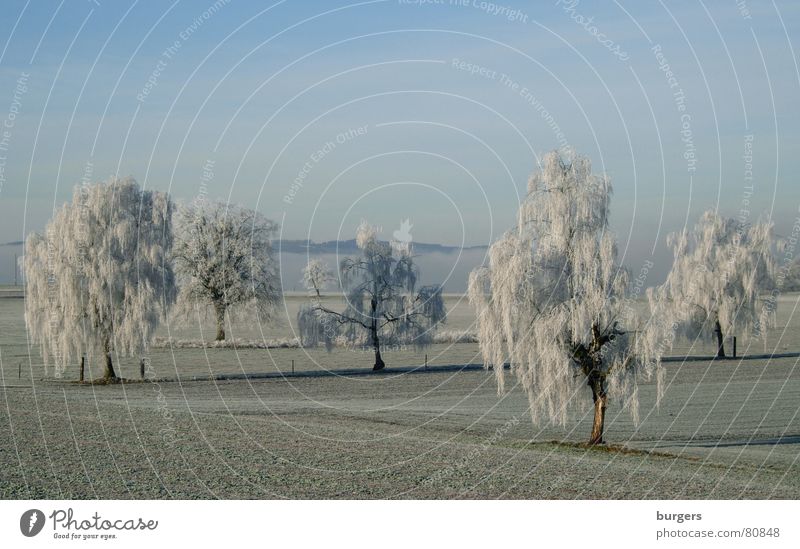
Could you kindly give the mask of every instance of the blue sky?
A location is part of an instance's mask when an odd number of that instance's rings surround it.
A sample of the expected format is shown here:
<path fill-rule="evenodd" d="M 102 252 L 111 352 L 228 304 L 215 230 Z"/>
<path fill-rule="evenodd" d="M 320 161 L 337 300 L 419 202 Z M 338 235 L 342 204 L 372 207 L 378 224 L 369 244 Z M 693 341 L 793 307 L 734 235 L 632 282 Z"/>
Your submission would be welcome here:
<path fill-rule="evenodd" d="M 6 0 L 0 22 L 0 119 L 11 120 L 0 180 L 0 241 L 20 240 L 28 231 L 40 229 L 86 173 L 93 180 L 128 174 L 150 189 L 168 190 L 184 201 L 202 193 L 254 207 L 282 224 L 284 238 L 348 239 L 362 217 L 383 226 L 387 235 L 409 217 L 416 241 L 475 245 L 488 243 L 511 226 L 537 156 L 565 142 L 592 158 L 596 171 L 609 174 L 614 185 L 613 220 L 625 262 L 635 268 L 651 256 L 665 266 L 664 236 L 711 207 L 733 217 L 744 207 L 750 220 L 773 218 L 779 232 L 788 233 L 800 206 L 799 87 L 796 53 L 800 15 L 794 2 L 577 2 L 451 1 L 415 3 L 395 0 L 353 3 L 336 0 L 264 3 L 230 0 L 123 2 L 76 0 L 27 2 Z M 752 147 L 751 167 L 746 165 L 746 147 Z M 682 112 L 673 93 L 684 94 Z M 213 180 L 202 177 L 212 163 Z M 674 81 L 661 69 L 668 62 Z"/>

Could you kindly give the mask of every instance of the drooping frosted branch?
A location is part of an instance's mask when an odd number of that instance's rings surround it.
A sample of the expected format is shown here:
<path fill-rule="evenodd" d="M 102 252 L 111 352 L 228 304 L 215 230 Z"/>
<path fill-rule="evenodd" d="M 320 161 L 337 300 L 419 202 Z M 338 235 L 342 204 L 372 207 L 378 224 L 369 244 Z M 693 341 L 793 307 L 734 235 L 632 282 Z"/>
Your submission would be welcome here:
<path fill-rule="evenodd" d="M 45 365 L 53 363 L 56 375 L 61 375 L 67 366 L 84 356 L 104 355 L 112 351 L 124 357 L 144 352 L 165 312 L 175 300 L 175 281 L 170 261 L 173 204 L 166 193 L 141 190 L 134 179 L 112 179 L 105 183 L 76 187 L 71 202 L 64 205 L 49 223 L 43 235 L 29 234 L 25 246 L 26 324 L 32 341 L 41 344 Z"/>
<path fill-rule="evenodd" d="M 618 400 L 638 419 L 637 382 L 641 379 L 648 379 L 660 369 L 660 355 L 650 336 L 635 340 L 631 334 L 636 328 L 632 305 L 626 297 L 627 272 L 616 263 L 616 242 L 608 227 L 611 186 L 607 178 L 593 175 L 588 158 L 570 154 L 564 157 L 554 152 L 544 156 L 540 170 L 531 177 L 527 196 L 519 208 L 517 225 L 490 247 L 488 265 L 471 272 L 468 288 L 469 298 L 477 313 L 478 337 L 485 365 L 494 369 L 500 392 L 504 387 L 503 363 L 510 362 L 512 372 L 520 381 L 528 396 L 533 420 L 538 423 L 543 417 L 562 424 L 567 421 L 570 403 L 585 401 L 575 396 L 585 389 L 587 379 L 601 379 L 608 396 Z"/>

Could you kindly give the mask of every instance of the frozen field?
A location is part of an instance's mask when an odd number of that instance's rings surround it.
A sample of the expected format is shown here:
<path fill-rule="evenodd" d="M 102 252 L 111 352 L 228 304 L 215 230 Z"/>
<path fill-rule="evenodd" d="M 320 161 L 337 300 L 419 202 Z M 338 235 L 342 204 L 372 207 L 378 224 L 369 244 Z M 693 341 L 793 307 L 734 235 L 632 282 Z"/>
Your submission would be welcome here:
<path fill-rule="evenodd" d="M 277 348 L 267 349 L 242 348 L 238 349 L 187 348 L 173 349 L 166 347 L 152 348 L 148 356 L 155 377 L 184 378 L 215 374 L 274 372 L 290 372 L 293 360 L 296 370 L 332 370 L 363 367 L 369 370 L 374 362 L 371 350 L 338 349 L 330 353 L 322 349 Z M 22 299 L 0 299 L 0 363 L 3 379 L 41 379 L 46 377 L 38 347 L 29 352 L 24 324 L 24 304 Z M 294 323 L 300 305 L 307 302 L 306 296 L 296 294 L 287 296 L 285 304 L 270 323 L 261 325 L 253 319 L 236 319 L 227 329 L 227 336 L 247 343 L 294 339 L 296 333 Z M 772 352 L 800 351 L 800 314 L 797 310 L 800 294 L 789 294 L 781 297 L 777 325 L 769 334 L 766 348 L 760 340 L 747 343 L 739 341 L 738 355 Z M 459 344 L 436 344 L 422 351 L 411 348 L 388 348 L 383 354 L 388 366 L 412 366 L 424 364 L 426 354 L 430 365 L 456 365 L 482 362 L 477 344 Z M 200 317 L 191 319 L 172 319 L 160 328 L 158 334 L 160 338 L 193 343 L 213 340 L 216 326 L 208 319 Z M 475 333 L 474 313 L 464 296 L 449 295 L 444 298 L 449 315 L 444 331 Z M 711 355 L 715 350 L 712 341 L 697 341 L 692 344 L 679 341 L 671 354 Z M 128 378 L 139 378 L 139 360 L 135 358 L 115 359 L 116 374 Z M 78 362 L 64 373 L 64 379 L 78 379 Z M 332 306 L 341 308 L 341 300 L 330 298 Z M 733 351 L 727 341 L 728 354 Z"/>
<path fill-rule="evenodd" d="M 28 358 L 20 299 L 1 299 L 0 304 L 0 347 L 3 379 L 0 400 L 0 498 L 303 498 L 395 497 L 404 498 L 800 498 L 800 363 L 795 359 L 676 363 L 666 363 L 668 386 L 660 409 L 655 408 L 653 386 L 641 387 L 641 423 L 637 426 L 612 403 L 607 420 L 607 441 L 630 450 L 585 449 L 552 441 L 584 441 L 590 429 L 589 417 L 578 410 L 568 426 L 531 426 L 525 395 L 516 387 L 498 398 L 492 373 L 479 371 L 261 380 L 257 381 L 131 383 L 112 386 L 79 386 L 61 381 L 45 381 L 37 352 Z M 206 373 L 286 371 L 294 358 L 296 369 L 371 367 L 371 354 L 344 350 L 306 353 L 302 350 L 155 349 L 150 358 L 159 377 L 181 377 Z M 796 294 L 782 299 L 778 328 L 770 336 L 770 350 L 799 350 L 800 330 L 795 309 Z M 427 350 L 431 365 L 477 363 L 477 344 L 437 345 Z M 453 311 L 448 329 L 469 330 L 471 310 L 453 296 L 447 300 Z M 388 353 L 389 367 L 420 364 L 425 355 L 411 350 Z M 199 339 L 199 326 L 172 329 L 172 338 Z M 255 340 L 259 326 L 236 324 L 234 336 Z M 291 332 L 287 324 L 265 328 L 265 337 L 284 337 Z M 122 362 L 121 375 L 138 377 L 135 361 Z M 707 344 L 691 349 L 692 354 L 710 353 L 712 348 Z M 290 316 L 300 300 L 289 299 Z M 764 352 L 762 344 L 748 352 Z"/>

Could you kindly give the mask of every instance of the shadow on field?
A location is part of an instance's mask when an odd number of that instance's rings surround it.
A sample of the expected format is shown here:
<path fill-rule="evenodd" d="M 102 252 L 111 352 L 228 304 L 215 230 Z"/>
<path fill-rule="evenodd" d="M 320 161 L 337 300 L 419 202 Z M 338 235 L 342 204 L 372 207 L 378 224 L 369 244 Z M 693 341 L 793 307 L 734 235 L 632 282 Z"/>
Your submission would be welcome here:
<path fill-rule="evenodd" d="M 729 441 L 723 441 L 711 443 L 706 442 L 701 444 L 695 443 L 689 443 L 690 446 L 709 448 L 727 447 L 748 446 L 768 446 L 783 445 L 800 444 L 800 435 L 791 435 L 774 438 L 751 440 Z"/>

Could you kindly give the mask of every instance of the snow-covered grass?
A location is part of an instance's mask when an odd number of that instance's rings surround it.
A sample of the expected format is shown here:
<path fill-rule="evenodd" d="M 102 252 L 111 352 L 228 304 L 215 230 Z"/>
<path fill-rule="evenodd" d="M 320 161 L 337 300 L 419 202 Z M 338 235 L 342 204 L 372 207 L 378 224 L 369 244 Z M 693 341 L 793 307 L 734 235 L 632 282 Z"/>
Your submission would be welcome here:
<path fill-rule="evenodd" d="M 190 323 L 173 321 L 160 327 L 157 333 L 158 343 L 151 348 L 148 356 L 154 375 L 161 377 L 172 377 L 216 374 L 249 373 L 290 370 L 294 360 L 295 370 L 333 370 L 363 367 L 368 370 L 373 364 L 370 350 L 347 346 L 335 348 L 330 354 L 322 347 L 306 349 L 295 346 L 294 314 L 307 297 L 297 295 L 287 297 L 277 322 L 266 324 L 238 317 L 229 327 L 228 334 L 234 343 L 214 344 L 215 326 L 212 318 L 199 318 Z M 462 295 L 445 296 L 445 304 L 449 311 L 447 324 L 434 336 L 435 345 L 423 350 L 406 347 L 389 346 L 383 354 L 388 367 L 422 365 L 427 355 L 429 365 L 446 365 L 482 362 L 477 343 L 474 343 L 474 313 Z M 23 317 L 23 299 L 0 299 L 0 342 L 2 374 L 6 380 L 16 380 L 19 372 L 24 379 L 40 379 L 46 376 L 38 348 L 28 349 Z M 777 326 L 769 332 L 767 350 L 777 352 L 800 351 L 800 315 L 793 311 L 799 302 L 800 294 L 781 295 L 778 311 Z M 708 355 L 714 353 L 713 341 L 698 341 L 693 344 L 679 341 L 670 354 Z M 121 358 L 116 361 L 119 375 L 135 379 L 139 374 L 139 360 L 135 358 Z M 739 339 L 738 354 L 764 353 L 763 343 L 753 340 L 750 345 Z M 65 371 L 64 379 L 76 379 L 78 368 L 77 363 Z M 328 296 L 325 302 L 338 303 L 337 297 Z M 646 309 L 646 303 L 638 303 L 639 307 Z M 103 372 L 92 369 L 98 377 Z M 172 349 L 166 342 L 171 339 Z"/>
<path fill-rule="evenodd" d="M 152 349 L 200 349 L 204 348 L 217 349 L 298 349 L 304 347 L 298 338 L 270 338 L 263 340 L 236 338 L 219 341 L 208 341 L 200 339 L 177 339 L 158 336 L 153 340 Z M 477 335 L 474 331 L 466 330 L 443 330 L 436 333 L 433 338 L 433 344 L 477 343 Z M 370 351 L 369 347 L 362 348 L 344 339 L 337 339 L 334 343 L 334 347 L 342 349 Z M 386 350 L 390 351 L 397 348 L 397 346 L 388 345 Z M 320 343 L 310 348 L 323 348 L 324 344 Z"/>
<path fill-rule="evenodd" d="M 465 343 L 478 343 L 477 334 L 474 330 L 440 330 L 434 335 L 433 339 L 434 343 L 446 344 Z"/>
<path fill-rule="evenodd" d="M 550 441 L 584 442 L 589 430 L 589 417 L 574 415 L 563 429 L 549 424 L 535 429 L 529 420 L 527 396 L 511 382 L 506 395 L 498 398 L 492 372 L 435 373 L 286 380 L 171 383 L 142 383 L 95 387 L 37 381 L 33 406 L 33 387 L 0 389 L 0 440 L 13 441 L 16 449 L 0 453 L 0 498 L 496 498 L 789 498 L 800 498 L 798 467 L 800 372 L 792 358 L 760 363 L 667 364 L 666 395 L 657 410 L 652 383 L 641 387 L 642 422 L 637 428 L 614 404 L 608 409 L 607 440 L 643 453 L 593 451 Z M 213 351 L 234 355 L 232 350 Z"/>
<path fill-rule="evenodd" d="M 297 338 L 271 338 L 267 340 L 251 340 L 239 338 L 228 339 L 220 341 L 208 341 L 200 339 L 183 339 L 165 338 L 160 336 L 155 338 L 151 348 L 156 349 L 201 349 L 205 348 L 214 349 L 293 349 L 301 347 L 300 342 Z"/>
<path fill-rule="evenodd" d="M 641 424 L 637 427 L 613 402 L 608 410 L 607 440 L 634 449 L 675 456 L 598 452 L 549 443 L 554 440 L 585 442 L 590 418 L 574 414 L 565 428 L 530 425 L 526 395 L 510 381 L 508 394 L 499 398 L 490 372 L 430 373 L 365 377 L 81 386 L 40 380 L 44 373 L 37 352 L 28 354 L 20 299 L 0 299 L 0 401 L 0 440 L 13 441 L 18 451 L 0 452 L 0 498 L 159 498 L 372 497 L 665 498 L 800 497 L 798 468 L 800 372 L 795 360 L 667 363 L 666 391 L 660 408 L 654 407 L 654 388 L 649 384 L 641 386 Z M 238 347 L 153 349 L 150 356 L 154 376 L 172 378 L 217 373 L 281 371 L 312 369 L 372 368 L 371 353 L 344 349 L 245 349 Z M 438 343 L 425 350 L 391 349 L 384 355 L 389 367 L 421 365 L 427 355 L 429 365 L 481 363 L 477 343 Z M 770 349 L 800 349 L 800 319 L 794 310 L 798 294 L 781 297 L 777 328 L 770 333 Z M 452 311 L 445 338 L 459 338 L 470 332 L 473 312 L 454 296 L 445 301 Z M 163 327 L 159 336 L 190 340 L 213 334 L 200 325 Z M 262 336 L 257 323 L 239 321 L 232 332 L 238 339 L 259 341 Z M 265 337 L 291 340 L 290 324 L 264 326 Z M 118 372 L 126 378 L 138 378 L 138 362 L 122 360 Z M 739 353 L 761 351 L 761 344 L 749 350 L 740 342 Z M 712 342 L 691 354 L 714 350 Z M 690 352 L 688 344 L 675 352 Z M 74 378 L 76 367 L 65 373 Z"/>

